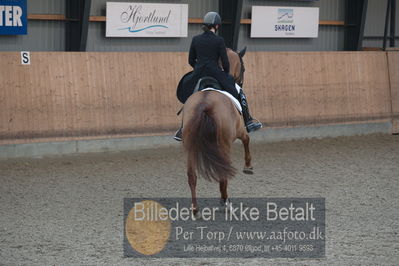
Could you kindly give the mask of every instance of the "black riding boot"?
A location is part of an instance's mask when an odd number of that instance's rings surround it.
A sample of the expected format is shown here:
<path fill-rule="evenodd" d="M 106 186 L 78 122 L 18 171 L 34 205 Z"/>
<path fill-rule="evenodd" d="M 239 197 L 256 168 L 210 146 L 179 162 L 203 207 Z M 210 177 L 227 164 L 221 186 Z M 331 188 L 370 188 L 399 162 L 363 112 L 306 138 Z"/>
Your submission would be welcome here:
<path fill-rule="evenodd" d="M 242 109 L 242 112 L 244 120 L 245 125 L 248 133 L 255 131 L 261 128 L 262 128 L 262 124 L 259 122 L 254 120 L 251 116 L 249 112 L 249 109 L 245 94 L 244 93 L 242 89 L 241 88 L 239 95 L 240 96 L 239 98 Z"/>

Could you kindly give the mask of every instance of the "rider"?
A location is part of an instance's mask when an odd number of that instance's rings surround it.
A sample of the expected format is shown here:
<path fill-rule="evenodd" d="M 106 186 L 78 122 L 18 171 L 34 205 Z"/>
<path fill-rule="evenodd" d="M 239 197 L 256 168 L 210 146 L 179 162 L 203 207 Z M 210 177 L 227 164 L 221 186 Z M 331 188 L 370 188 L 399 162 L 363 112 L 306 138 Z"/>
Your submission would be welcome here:
<path fill-rule="evenodd" d="M 254 120 L 250 115 L 245 95 L 242 89 L 238 93 L 233 76 L 229 74 L 230 66 L 227 55 L 224 39 L 216 34 L 221 24 L 221 18 L 219 14 L 215 12 L 208 12 L 204 17 L 203 27 L 204 33 L 194 36 L 192 40 L 189 52 L 189 64 L 194 68 L 193 75 L 195 84 L 201 77 L 209 76 L 218 80 L 224 90 L 228 92 L 236 98 L 241 103 L 244 121 L 248 132 L 252 132 L 261 128 L 262 124 Z M 182 141 L 182 126 L 176 133 L 174 137 L 177 141 Z M 219 65 L 219 59 L 221 59 L 223 70 Z"/>

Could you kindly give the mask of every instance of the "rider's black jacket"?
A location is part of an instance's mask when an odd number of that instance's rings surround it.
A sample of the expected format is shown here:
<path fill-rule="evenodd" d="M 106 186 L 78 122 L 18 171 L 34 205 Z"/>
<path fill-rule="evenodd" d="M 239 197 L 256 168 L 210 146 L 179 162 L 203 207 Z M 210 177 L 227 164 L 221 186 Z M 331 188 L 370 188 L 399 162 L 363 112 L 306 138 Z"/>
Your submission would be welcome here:
<path fill-rule="evenodd" d="M 190 48 L 189 55 L 189 63 L 194 69 L 202 69 L 203 67 L 214 68 L 220 69 L 218 65 L 219 59 L 220 57 L 222 64 L 223 70 L 227 73 L 229 73 L 230 66 L 227 55 L 225 43 L 223 38 L 216 35 L 212 31 L 208 31 L 201 34 L 193 37 Z"/>
<path fill-rule="evenodd" d="M 189 52 L 189 63 L 194 69 L 193 75 L 190 83 L 195 84 L 200 77 L 209 76 L 213 77 L 219 81 L 223 89 L 231 93 L 234 97 L 239 98 L 237 91 L 235 88 L 235 83 L 233 78 L 229 73 L 230 67 L 227 55 L 225 43 L 223 38 L 218 36 L 209 30 L 203 33 L 193 37 Z M 219 65 L 219 59 L 221 59 L 223 70 Z"/>

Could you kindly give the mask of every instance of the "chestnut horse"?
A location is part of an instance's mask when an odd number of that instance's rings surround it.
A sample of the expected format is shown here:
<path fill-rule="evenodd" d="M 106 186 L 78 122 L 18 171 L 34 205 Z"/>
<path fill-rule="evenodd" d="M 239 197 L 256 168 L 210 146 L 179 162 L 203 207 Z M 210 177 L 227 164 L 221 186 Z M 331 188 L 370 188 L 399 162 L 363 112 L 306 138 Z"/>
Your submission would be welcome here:
<path fill-rule="evenodd" d="M 228 97 L 216 91 L 200 91 L 190 96 L 183 107 L 183 143 L 187 156 L 187 168 L 188 182 L 191 190 L 192 198 L 192 205 L 194 216 L 198 213 L 198 206 L 196 198 L 196 189 L 197 177 L 201 176 L 209 181 L 215 181 L 219 183 L 221 198 L 221 202 L 227 206 L 229 205 L 227 190 L 228 181 L 235 175 L 236 170 L 232 165 L 230 154 L 232 144 L 237 138 L 241 140 L 243 144 L 245 152 L 245 160 L 244 173 L 249 174 L 253 174 L 249 144 L 250 139 L 245 127 L 243 119 L 240 113 Z M 228 49 L 228 55 L 231 68 L 230 72 L 233 76 L 237 84 L 242 85 L 243 81 L 244 68 L 242 57 L 245 53 L 245 49 L 238 54 L 232 50 Z"/>

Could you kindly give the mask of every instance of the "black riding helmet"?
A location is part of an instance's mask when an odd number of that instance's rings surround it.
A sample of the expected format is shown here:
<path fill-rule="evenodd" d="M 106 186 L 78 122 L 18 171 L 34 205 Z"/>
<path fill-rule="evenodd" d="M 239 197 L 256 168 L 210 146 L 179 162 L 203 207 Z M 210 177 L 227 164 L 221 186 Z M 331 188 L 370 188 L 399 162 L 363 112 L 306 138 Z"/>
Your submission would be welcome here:
<path fill-rule="evenodd" d="M 203 23 L 204 25 L 209 27 L 212 26 L 221 25 L 221 19 L 220 15 L 216 12 L 209 12 L 204 16 Z"/>

